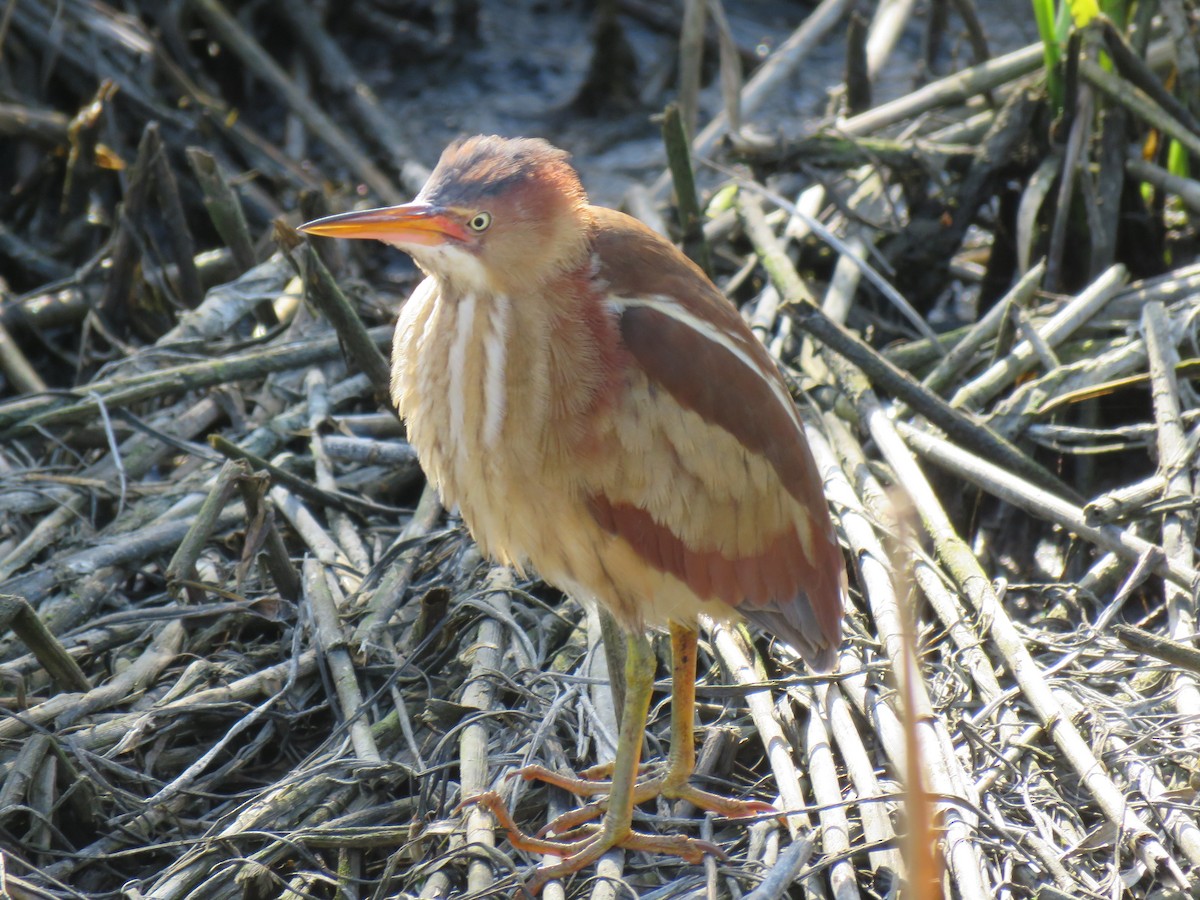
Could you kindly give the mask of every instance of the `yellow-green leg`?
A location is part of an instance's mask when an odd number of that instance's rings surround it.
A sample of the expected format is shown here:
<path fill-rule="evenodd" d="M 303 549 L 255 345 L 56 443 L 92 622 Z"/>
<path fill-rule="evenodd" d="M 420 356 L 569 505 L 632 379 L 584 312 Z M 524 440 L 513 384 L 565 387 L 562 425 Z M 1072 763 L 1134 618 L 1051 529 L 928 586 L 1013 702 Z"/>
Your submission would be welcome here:
<path fill-rule="evenodd" d="M 660 795 L 672 800 L 685 800 L 698 807 L 729 818 L 742 818 L 775 813 L 774 807 L 764 802 L 738 800 L 703 791 L 689 784 L 695 765 L 694 718 L 698 634 L 695 629 L 676 623 L 670 623 L 673 683 L 671 742 L 666 770 L 659 778 L 639 779 L 642 769 L 637 766 L 653 679 L 655 661 L 645 638 L 629 638 L 625 670 L 628 693 L 635 698 L 637 747 L 630 750 L 631 756 L 623 757 L 621 751 L 627 742 L 625 736 L 633 726 L 628 706 L 623 714 L 617 758 L 611 766 L 596 767 L 583 777 L 555 772 L 536 765 L 523 768 L 518 774 L 525 779 L 546 782 L 580 796 L 602 798 L 558 817 L 540 832 L 540 836 L 555 835 L 563 845 L 583 827 L 604 815 L 606 823 L 616 820 L 610 813 L 618 799 L 618 780 L 629 779 L 632 788 L 620 787 L 620 803 L 631 808 Z M 484 801 L 494 810 L 498 797 Z M 618 771 L 631 774 L 618 779 Z M 636 653 L 633 647 L 635 641 L 640 644 Z M 599 780 L 609 775 L 613 780 Z"/>
<path fill-rule="evenodd" d="M 774 807 L 762 801 L 746 801 L 723 797 L 694 787 L 689 783 L 696 763 L 694 732 L 696 672 L 697 665 L 698 631 L 673 621 L 670 626 L 672 654 L 672 678 L 671 739 L 666 771 L 662 776 L 636 782 L 634 786 L 634 806 L 660 795 L 672 800 L 686 800 L 698 807 L 729 818 L 742 818 L 775 813 Z M 520 771 L 522 777 L 546 782 L 581 796 L 604 796 L 612 792 L 612 782 L 555 773 L 540 766 L 530 766 Z M 543 833 L 563 834 L 598 817 L 608 806 L 603 800 L 566 813 L 547 826 Z M 597 767 L 596 771 L 606 775 L 612 772 L 611 767 Z"/>
<path fill-rule="evenodd" d="M 694 729 L 698 634 L 696 630 L 673 622 L 670 626 L 672 657 L 671 741 L 669 750 L 667 770 L 662 780 L 662 794 L 670 799 L 681 799 L 680 791 L 686 788 L 695 767 L 695 752 Z"/>
<path fill-rule="evenodd" d="M 671 742 L 668 758 L 668 765 L 657 792 L 668 799 L 685 800 L 702 809 L 712 811 L 729 818 L 741 818 L 777 812 L 771 805 L 760 801 L 742 801 L 700 790 L 690 784 L 696 761 L 694 735 L 695 697 L 698 641 L 698 631 L 672 621 L 670 628 L 672 655 L 672 677 Z"/>
<path fill-rule="evenodd" d="M 507 832 L 512 847 L 528 852 L 559 856 L 563 859 L 556 865 L 540 868 L 527 887 L 534 894 L 548 882 L 579 871 L 615 847 L 679 856 L 692 863 L 699 862 L 706 853 L 720 855 L 720 849 L 711 844 L 680 835 L 660 836 L 643 834 L 631 830 L 634 805 L 660 792 L 657 783 L 649 794 L 645 792 L 646 783 L 639 784 L 637 778 L 647 715 L 653 687 L 656 660 L 647 636 L 640 633 L 628 635 L 625 665 L 625 697 L 611 782 L 603 786 L 608 800 L 604 803 L 602 822 L 579 840 L 567 841 L 532 837 L 523 833 L 512 819 L 498 794 L 490 792 L 466 801 L 487 807 Z"/>

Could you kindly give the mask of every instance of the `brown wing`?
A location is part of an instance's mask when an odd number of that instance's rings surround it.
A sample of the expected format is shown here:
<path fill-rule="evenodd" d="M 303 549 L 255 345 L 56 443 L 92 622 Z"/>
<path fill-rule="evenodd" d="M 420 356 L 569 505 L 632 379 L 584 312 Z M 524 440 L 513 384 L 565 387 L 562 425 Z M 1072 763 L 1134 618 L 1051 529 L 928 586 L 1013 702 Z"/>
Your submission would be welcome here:
<path fill-rule="evenodd" d="M 627 216 L 597 209 L 604 227 L 595 247 L 628 358 L 623 390 L 602 424 L 603 439 L 611 445 L 588 475 L 586 487 L 591 514 L 604 530 L 625 540 L 650 567 L 678 578 L 702 601 L 718 600 L 799 649 L 814 668 L 830 668 L 839 642 L 845 567 L 824 499 L 819 473 L 807 447 L 797 415 L 774 364 L 737 313 L 701 272 L 665 241 Z M 629 260 L 648 261 L 635 271 Z"/>

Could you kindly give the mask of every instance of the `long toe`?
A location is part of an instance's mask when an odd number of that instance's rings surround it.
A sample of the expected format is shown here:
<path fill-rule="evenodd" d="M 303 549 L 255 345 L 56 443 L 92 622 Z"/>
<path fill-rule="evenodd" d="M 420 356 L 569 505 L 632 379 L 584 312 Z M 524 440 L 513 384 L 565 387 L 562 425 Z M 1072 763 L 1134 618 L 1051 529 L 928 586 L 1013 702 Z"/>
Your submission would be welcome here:
<path fill-rule="evenodd" d="M 541 765 L 534 764 L 523 767 L 511 773 L 508 778 L 519 777 L 527 781 L 538 781 L 554 786 L 578 796 L 585 797 L 607 795 L 611 790 L 611 780 L 598 780 L 611 772 L 597 778 L 590 777 L 591 770 L 587 770 L 584 774 L 578 775 L 556 772 Z"/>
<path fill-rule="evenodd" d="M 686 801 L 701 809 L 713 812 L 723 817 L 732 819 L 745 818 L 753 818 L 761 816 L 778 816 L 779 812 L 773 805 L 759 800 L 741 800 L 712 793 L 695 787 L 689 783 L 678 786 L 664 786 L 661 792 L 666 799 Z"/>
<path fill-rule="evenodd" d="M 629 831 L 622 835 L 610 835 L 609 829 L 601 828 L 593 836 L 571 844 L 575 851 L 555 865 L 540 867 L 526 888 L 534 895 L 551 881 L 562 879 L 583 869 L 613 848 L 641 851 L 662 855 L 676 856 L 691 864 L 698 864 L 706 854 L 722 859 L 726 858 L 724 852 L 714 844 L 681 835 L 671 835 L 661 836 Z"/>
<path fill-rule="evenodd" d="M 632 831 L 628 826 L 605 818 L 596 825 L 591 821 L 600 817 L 600 812 L 583 822 L 572 824 L 569 835 L 558 835 L 552 838 L 536 837 L 525 833 L 516 823 L 500 795 L 494 791 L 488 791 L 461 802 L 455 812 L 472 805 L 483 807 L 491 813 L 505 832 L 511 846 L 523 852 L 560 857 L 560 861 L 552 865 L 540 867 L 525 888 L 530 894 L 537 894 L 549 881 L 561 879 L 585 868 L 611 849 L 620 848 L 678 857 L 691 864 L 699 863 L 706 854 L 725 859 L 723 851 L 716 845 L 682 835 L 653 835 Z"/>
<path fill-rule="evenodd" d="M 560 839 L 573 834 L 579 827 L 602 818 L 608 807 L 607 798 L 612 782 L 595 780 L 591 776 L 605 767 L 588 770 L 584 776 L 574 776 L 556 772 L 539 765 L 531 765 L 518 770 L 510 776 L 540 781 L 565 790 L 577 796 L 600 798 L 575 809 L 565 812 L 543 827 L 538 833 L 539 838 L 552 835 Z M 724 796 L 699 789 L 688 782 L 674 784 L 660 777 L 638 780 L 633 789 L 634 805 L 640 805 L 660 795 L 669 800 L 686 801 L 698 808 L 732 819 L 753 818 L 778 815 L 778 811 L 771 804 L 758 800 L 742 800 Z M 641 767 L 643 775 L 648 767 Z"/>
<path fill-rule="evenodd" d="M 538 833 L 542 836 L 552 834 L 561 838 L 570 834 L 587 823 L 595 821 L 604 815 L 609 806 L 606 797 L 559 815 Z M 637 806 L 650 800 L 662 793 L 662 779 L 655 778 L 639 782 L 633 787 L 633 805 Z"/>

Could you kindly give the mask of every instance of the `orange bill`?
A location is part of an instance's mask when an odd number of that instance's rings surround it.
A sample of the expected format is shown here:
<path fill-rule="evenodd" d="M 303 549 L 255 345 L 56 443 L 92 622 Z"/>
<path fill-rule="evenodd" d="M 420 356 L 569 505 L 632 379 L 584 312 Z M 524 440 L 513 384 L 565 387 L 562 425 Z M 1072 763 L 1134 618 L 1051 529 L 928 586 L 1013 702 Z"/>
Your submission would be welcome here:
<path fill-rule="evenodd" d="M 299 226 L 299 231 L 320 236 L 356 239 L 374 239 L 393 244 L 408 244 L 434 246 L 445 243 L 447 239 L 463 240 L 468 236 L 465 228 L 441 208 L 428 204 L 416 202 L 404 205 L 343 213 L 322 218 Z"/>

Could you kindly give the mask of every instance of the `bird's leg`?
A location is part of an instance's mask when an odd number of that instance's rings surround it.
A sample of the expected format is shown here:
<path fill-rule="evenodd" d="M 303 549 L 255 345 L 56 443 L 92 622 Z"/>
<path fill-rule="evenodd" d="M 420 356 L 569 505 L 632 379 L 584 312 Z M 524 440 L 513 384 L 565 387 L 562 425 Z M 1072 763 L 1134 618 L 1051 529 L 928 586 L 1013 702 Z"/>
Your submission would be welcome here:
<path fill-rule="evenodd" d="M 506 831 L 511 846 L 524 851 L 563 857 L 560 862 L 552 866 L 539 868 L 528 889 L 535 893 L 548 882 L 580 870 L 614 847 L 620 847 L 678 856 L 691 863 L 698 863 L 705 854 L 723 855 L 717 846 L 681 835 L 659 836 L 639 833 L 631 830 L 634 806 L 658 791 L 644 796 L 644 784 L 638 784 L 639 761 L 654 679 L 655 659 L 649 639 L 642 633 L 628 635 L 625 669 L 626 691 L 616 754 L 602 821 L 581 839 L 570 841 L 536 838 L 524 834 L 512 819 L 494 791 L 466 802 L 479 803 L 493 812 Z"/>
<path fill-rule="evenodd" d="M 687 801 L 702 809 L 712 811 L 729 818 L 749 817 L 776 812 L 773 806 L 761 801 L 743 801 L 700 790 L 689 783 L 696 764 L 694 733 L 695 696 L 698 634 L 696 629 L 672 621 L 670 628 L 672 655 L 672 706 L 671 741 L 666 772 L 661 779 L 658 793 L 668 799 Z"/>
<path fill-rule="evenodd" d="M 582 797 L 600 796 L 609 793 L 614 763 L 606 762 L 571 774 L 560 773 L 537 764 L 525 766 L 513 773 L 513 777 L 540 781 Z M 624 680 L 620 675 L 625 669 L 627 633 L 607 608 L 599 606 L 595 613 L 599 623 L 601 641 L 608 670 L 612 697 L 618 716 L 623 713 L 625 690 Z M 650 765 L 644 764 L 639 767 L 639 776 L 647 772 Z"/>
<path fill-rule="evenodd" d="M 696 788 L 690 782 L 696 763 L 694 735 L 695 693 L 698 635 L 696 629 L 672 622 L 670 626 L 673 680 L 671 741 L 666 771 L 658 777 L 635 781 L 633 786 L 634 806 L 658 796 L 690 802 L 697 807 L 730 818 L 742 818 L 775 813 L 775 808 L 767 803 L 755 800 L 746 801 L 722 796 Z M 603 815 L 611 800 L 612 783 L 556 773 L 538 765 L 519 770 L 522 777 L 543 781 L 585 797 L 610 795 L 610 800 L 601 799 L 561 815 L 543 829 L 542 834 L 566 835 Z M 652 658 L 647 668 L 652 674 L 654 662 Z"/>
<path fill-rule="evenodd" d="M 671 736 L 667 770 L 662 779 L 663 794 L 670 799 L 678 799 L 678 791 L 686 787 L 694 771 L 696 761 L 694 732 L 696 671 L 697 667 L 698 634 L 695 629 L 672 622 L 670 628 L 672 668 Z"/>

